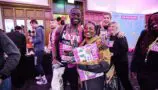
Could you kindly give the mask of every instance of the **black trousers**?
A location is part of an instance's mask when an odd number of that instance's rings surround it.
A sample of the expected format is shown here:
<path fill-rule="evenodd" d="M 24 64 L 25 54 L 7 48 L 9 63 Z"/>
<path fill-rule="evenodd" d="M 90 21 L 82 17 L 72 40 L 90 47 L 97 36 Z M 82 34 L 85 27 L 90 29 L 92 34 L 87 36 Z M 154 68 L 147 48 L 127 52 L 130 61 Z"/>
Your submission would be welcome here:
<path fill-rule="evenodd" d="M 79 86 L 78 81 L 79 76 L 77 70 L 77 68 L 75 67 L 73 68 L 66 68 L 64 74 L 63 75 L 64 89 L 65 90 L 66 90 L 67 82 L 71 83 L 70 84 L 70 86 L 71 90 L 79 90 Z"/>
<path fill-rule="evenodd" d="M 157 87 L 158 89 L 158 72 L 140 72 L 138 73 L 137 74 L 137 79 L 140 86 L 140 90 L 156 90 Z"/>
<path fill-rule="evenodd" d="M 19 88 L 23 87 L 23 86 L 25 82 L 25 78 L 26 80 L 25 75 L 25 70 L 26 72 L 25 67 L 25 57 L 26 56 L 22 55 L 18 65 L 17 66 L 13 71 L 11 75 L 12 87 Z"/>
<path fill-rule="evenodd" d="M 116 62 L 114 63 L 117 76 L 121 82 L 125 90 L 133 90 L 133 88 L 131 84 L 129 79 L 129 75 L 128 62 Z M 117 88 L 120 90 L 120 87 Z M 119 85 L 118 84 L 118 86 L 119 86 Z"/>

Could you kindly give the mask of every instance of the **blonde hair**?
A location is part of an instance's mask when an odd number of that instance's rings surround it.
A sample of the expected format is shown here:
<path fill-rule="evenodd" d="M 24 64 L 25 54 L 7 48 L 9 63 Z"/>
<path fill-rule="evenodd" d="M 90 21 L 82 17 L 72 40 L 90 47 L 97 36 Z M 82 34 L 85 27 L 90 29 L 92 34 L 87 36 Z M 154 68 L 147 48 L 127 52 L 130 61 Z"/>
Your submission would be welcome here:
<path fill-rule="evenodd" d="M 120 30 L 120 26 L 117 22 L 113 21 L 109 23 L 108 27 L 112 25 L 113 23 L 115 25 L 118 31 Z"/>

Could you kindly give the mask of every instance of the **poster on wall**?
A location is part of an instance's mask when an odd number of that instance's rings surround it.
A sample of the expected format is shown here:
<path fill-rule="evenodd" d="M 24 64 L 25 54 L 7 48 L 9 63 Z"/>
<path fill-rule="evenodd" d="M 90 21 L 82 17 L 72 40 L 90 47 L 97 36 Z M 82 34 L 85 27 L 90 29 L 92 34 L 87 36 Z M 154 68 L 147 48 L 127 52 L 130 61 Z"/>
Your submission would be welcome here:
<path fill-rule="evenodd" d="M 70 22 L 70 20 L 69 15 L 57 14 L 53 14 L 53 18 L 57 19 L 55 18 L 60 17 L 65 20 L 65 24 L 69 24 Z"/>
<path fill-rule="evenodd" d="M 119 23 L 120 29 L 123 33 L 124 32 L 128 42 L 129 48 L 133 49 L 135 46 L 139 36 L 140 36 L 141 31 L 145 29 L 145 15 L 141 14 L 131 14 L 115 13 L 113 11 L 112 16 L 112 20 L 118 23 Z"/>

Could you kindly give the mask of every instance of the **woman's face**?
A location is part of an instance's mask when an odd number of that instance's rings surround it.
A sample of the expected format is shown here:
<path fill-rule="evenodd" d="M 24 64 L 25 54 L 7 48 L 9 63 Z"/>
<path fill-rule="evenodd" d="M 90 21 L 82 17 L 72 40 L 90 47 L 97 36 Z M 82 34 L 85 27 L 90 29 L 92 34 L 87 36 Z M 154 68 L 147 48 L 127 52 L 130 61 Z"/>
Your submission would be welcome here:
<path fill-rule="evenodd" d="M 153 28 L 157 33 L 158 31 L 158 14 L 156 15 L 154 16 L 156 17 L 154 17 L 152 22 Z"/>
<path fill-rule="evenodd" d="M 117 28 L 118 28 L 116 24 L 111 24 L 108 28 L 108 32 L 112 35 L 113 35 L 117 32 Z"/>
<path fill-rule="evenodd" d="M 89 23 L 84 27 L 84 34 L 85 38 L 88 38 L 89 39 L 95 36 L 95 26 L 93 24 Z"/>

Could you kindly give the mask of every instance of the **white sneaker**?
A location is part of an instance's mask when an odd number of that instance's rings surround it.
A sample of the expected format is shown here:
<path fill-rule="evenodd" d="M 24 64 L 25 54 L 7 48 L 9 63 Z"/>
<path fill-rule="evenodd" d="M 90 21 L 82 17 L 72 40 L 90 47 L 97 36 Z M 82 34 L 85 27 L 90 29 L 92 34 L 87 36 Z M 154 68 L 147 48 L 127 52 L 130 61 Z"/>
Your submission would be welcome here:
<path fill-rule="evenodd" d="M 47 84 L 47 80 L 45 76 L 46 75 L 42 76 L 40 80 L 35 83 L 39 85 L 43 85 Z"/>
<path fill-rule="evenodd" d="M 41 75 L 37 76 L 34 78 L 37 80 L 41 79 Z"/>

